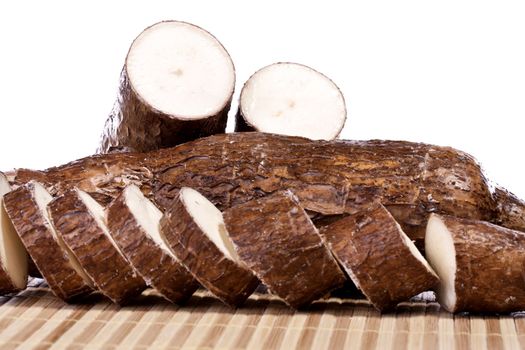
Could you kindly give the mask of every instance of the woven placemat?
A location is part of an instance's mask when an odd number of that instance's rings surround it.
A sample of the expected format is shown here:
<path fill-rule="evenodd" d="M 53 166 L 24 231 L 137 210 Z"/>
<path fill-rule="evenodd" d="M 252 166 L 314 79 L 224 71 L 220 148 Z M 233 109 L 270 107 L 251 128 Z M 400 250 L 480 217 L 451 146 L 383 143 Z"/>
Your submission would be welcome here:
<path fill-rule="evenodd" d="M 315 303 L 306 310 L 294 311 L 275 298 L 265 294 L 254 294 L 243 307 L 235 310 L 228 308 L 204 291 L 198 291 L 185 306 L 177 306 L 167 302 L 152 291 L 148 291 L 131 306 L 121 308 L 110 303 L 99 295 L 92 295 L 81 304 L 69 305 L 54 297 L 41 280 L 32 280 L 30 288 L 14 296 L 0 297 L 0 349 L 146 349 L 304 349 L 480 349 L 525 349 L 525 317 L 519 314 L 508 316 L 451 315 L 439 309 L 439 305 L 423 297 L 413 302 L 401 304 L 395 312 L 381 315 L 365 301 L 333 298 Z"/>

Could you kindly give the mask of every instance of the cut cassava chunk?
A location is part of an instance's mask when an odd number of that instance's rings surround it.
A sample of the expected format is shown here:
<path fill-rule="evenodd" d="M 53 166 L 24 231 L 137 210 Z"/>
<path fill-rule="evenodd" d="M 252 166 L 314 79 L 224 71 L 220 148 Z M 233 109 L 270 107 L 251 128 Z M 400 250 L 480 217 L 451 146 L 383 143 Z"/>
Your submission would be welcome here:
<path fill-rule="evenodd" d="M 113 110 L 106 123 L 100 148 L 100 152 L 108 152 L 114 149 L 145 151 L 171 146 L 204 136 L 224 132 L 235 83 L 235 70 L 230 56 L 218 40 L 208 32 L 192 24 L 175 21 L 164 21 L 148 27 L 133 42 L 129 50 L 121 76 L 119 95 Z"/>
<path fill-rule="evenodd" d="M 21 169 L 16 172 L 15 183 L 20 184 L 33 179 L 43 182 L 55 196 L 75 186 L 100 196 L 116 197 L 127 184 L 135 183 L 162 210 L 169 207 L 181 187 L 190 187 L 199 191 L 222 210 L 280 190 L 291 189 L 306 209 L 321 216 L 353 212 L 356 204 L 365 204 L 376 200 L 384 204 L 419 248 L 424 248 L 425 229 L 429 214 L 433 212 L 480 220 L 495 221 L 497 203 L 478 164 L 471 156 L 451 148 L 400 141 L 313 141 L 302 138 L 258 133 L 234 133 L 207 137 L 180 145 L 174 148 L 155 151 L 147 154 L 125 153 L 102 155 L 87 158 L 41 172 Z M 503 215 L 503 226 L 516 223 L 506 221 Z"/>
<path fill-rule="evenodd" d="M 93 288 L 93 283 L 80 265 L 74 254 L 69 250 L 51 223 L 46 206 L 54 199 L 39 182 L 30 182 L 24 186 L 20 187 L 4 196 L 4 206 L 23 244 L 44 278 L 55 295 L 63 300 L 70 301 L 75 298 L 85 295 L 91 292 Z"/>
<path fill-rule="evenodd" d="M 105 223 L 105 216 L 104 209 L 88 194 L 78 189 L 74 189 L 53 200 L 48 206 L 52 221 L 58 233 L 69 248 L 75 255 L 80 263 L 99 290 L 112 301 L 122 305 L 141 293 L 146 287 L 143 279 L 137 275 L 112 238 Z"/>
<path fill-rule="evenodd" d="M 189 270 L 200 283 L 223 302 L 232 306 L 237 306 L 243 303 L 257 287 L 260 282 L 246 266 L 240 260 L 226 231 L 221 212 L 210 202 L 198 192 L 190 188 L 182 188 L 173 203 L 171 208 L 166 211 L 161 221 L 161 231 L 170 247 L 177 257 Z"/>
<path fill-rule="evenodd" d="M 417 294 L 431 289 L 439 283 L 437 275 L 388 211 L 380 204 L 372 204 L 369 208 L 353 215 L 348 216 L 323 228 L 321 232 L 331 250 L 355 284 L 378 310 L 388 310 L 393 308 L 400 302 L 406 301 Z"/>
<path fill-rule="evenodd" d="M 440 277 L 441 282 L 437 290 L 438 301 L 447 310 L 451 312 L 469 311 L 474 312 L 498 312 L 502 313 L 525 310 L 525 233 L 508 229 L 485 222 L 432 214 L 428 222 L 425 242 L 427 259 Z"/>
<path fill-rule="evenodd" d="M 16 292 L 26 288 L 28 275 L 28 258 L 26 250 L 15 230 L 5 210 L 3 203 L 3 196 L 7 193 L 11 191 L 7 178 L 0 171 L 0 295 Z"/>
<path fill-rule="evenodd" d="M 131 185 L 107 207 L 107 218 L 109 230 L 118 245 L 127 258 L 148 284 L 154 288 L 170 301 L 178 303 L 186 301 L 195 291 L 199 285 L 193 278 L 190 272 L 179 261 L 166 244 L 161 236 L 159 223 L 163 213 L 150 201 L 143 195 L 138 187 Z"/>
<path fill-rule="evenodd" d="M 254 200 L 229 209 L 224 212 L 224 219 L 227 231 L 235 246 L 237 252 L 242 260 L 268 288 L 270 292 L 280 297 L 289 305 L 295 308 L 304 306 L 326 295 L 331 291 L 342 286 L 345 281 L 345 277 L 329 250 L 324 244 L 317 230 L 291 191 L 282 191 L 263 198 Z"/>
<path fill-rule="evenodd" d="M 26 252 L 27 260 L 28 258 L 27 264 L 27 268 L 28 276 L 34 277 L 37 278 L 43 278 L 40 272 L 33 261 L 31 257 Z M 8 186 L 10 181 L 12 183 L 15 177 L 16 171 L 11 171 L 3 173 L 5 174 L 4 178 L 7 182 Z"/>
<path fill-rule="evenodd" d="M 306 137 L 312 139 L 318 139 L 331 140 L 337 138 L 344 126 L 346 119 L 346 108 L 344 98 L 340 90 L 329 78 L 309 67 L 299 64 L 282 62 L 267 66 L 254 73 L 245 84 L 241 92 L 236 124 L 236 131 L 258 131 L 271 133 Z"/>

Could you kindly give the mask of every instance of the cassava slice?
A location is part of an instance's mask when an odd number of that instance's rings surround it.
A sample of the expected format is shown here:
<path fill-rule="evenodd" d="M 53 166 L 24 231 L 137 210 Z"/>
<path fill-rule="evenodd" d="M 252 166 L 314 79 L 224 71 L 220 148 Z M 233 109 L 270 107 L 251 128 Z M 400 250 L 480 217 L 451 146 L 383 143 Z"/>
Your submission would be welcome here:
<path fill-rule="evenodd" d="M 143 195 L 138 187 L 131 185 L 107 207 L 107 220 L 109 230 L 121 250 L 135 269 L 144 279 L 147 283 L 158 291 L 168 300 L 177 303 L 186 301 L 195 291 L 199 285 L 193 278 L 190 272 L 179 261 L 164 241 L 160 231 L 160 220 L 163 214 L 156 206 Z"/>
<path fill-rule="evenodd" d="M 236 124 L 236 131 L 258 131 L 277 134 L 301 136 L 311 139 L 331 140 L 337 138 L 344 126 L 346 119 L 346 108 L 344 98 L 340 90 L 329 78 L 309 67 L 294 63 L 282 62 L 267 66 L 254 73 L 245 84 L 241 92 Z"/>
<path fill-rule="evenodd" d="M 429 219 L 426 232 L 426 254 L 430 263 L 440 277 L 441 282 L 437 290 L 438 301 L 447 311 L 454 312 L 468 311 L 473 312 L 495 312 L 504 313 L 525 310 L 525 233 L 508 229 L 485 222 L 432 214 Z"/>
<path fill-rule="evenodd" d="M 37 182 L 30 182 L 24 186 L 20 187 L 4 196 L 4 205 L 13 225 L 32 259 L 55 295 L 65 301 L 69 301 L 87 294 L 93 290 L 93 283 L 79 263 L 75 256 L 68 248 L 55 230 L 48 215 L 47 206 L 53 199 L 43 186 Z"/>
<path fill-rule="evenodd" d="M 26 288 L 28 275 L 28 258 L 26 250 L 15 230 L 5 210 L 3 203 L 3 196 L 7 193 L 11 191 L 8 181 L 4 174 L 0 172 L 0 295 L 16 292 Z"/>
<path fill-rule="evenodd" d="M 57 231 L 69 248 L 75 255 L 82 266 L 100 291 L 112 301 L 118 304 L 125 304 L 144 290 L 146 286 L 144 280 L 135 271 L 121 252 L 111 236 L 105 222 L 104 208 L 86 193 L 78 189 L 74 189 L 55 199 L 48 205 L 50 216 Z"/>
<path fill-rule="evenodd" d="M 177 257 L 189 270 L 200 283 L 223 302 L 232 306 L 240 306 L 258 286 L 260 282 L 246 266 L 241 262 L 225 229 L 222 214 L 216 207 L 198 192 L 190 188 L 182 188 L 171 206 L 165 213 L 161 221 L 161 231 L 170 247 Z"/>
<path fill-rule="evenodd" d="M 230 56 L 218 40 L 208 32 L 192 24 L 175 21 L 165 21 L 153 25 L 144 30 L 134 41 L 129 50 L 121 76 L 119 94 L 113 110 L 106 123 L 100 148 L 101 153 L 117 149 L 145 151 L 171 146 L 204 136 L 224 132 L 235 83 L 235 70 Z"/>
<path fill-rule="evenodd" d="M 229 209 L 224 212 L 224 219 L 227 231 L 234 244 L 236 250 L 242 260 L 268 288 L 270 292 L 280 297 L 289 305 L 295 308 L 304 306 L 326 295 L 331 291 L 342 286 L 345 281 L 345 277 L 329 250 L 324 244 L 317 230 L 291 191 L 281 191 L 266 197 L 254 200 Z"/>
<path fill-rule="evenodd" d="M 438 284 L 439 280 L 436 274 L 415 246 L 388 211 L 380 204 L 373 204 L 368 208 L 353 215 L 348 216 L 323 228 L 321 232 L 334 255 L 356 285 L 378 310 L 388 310 L 394 308 L 399 302 L 406 301 L 417 294 L 431 289 Z"/>

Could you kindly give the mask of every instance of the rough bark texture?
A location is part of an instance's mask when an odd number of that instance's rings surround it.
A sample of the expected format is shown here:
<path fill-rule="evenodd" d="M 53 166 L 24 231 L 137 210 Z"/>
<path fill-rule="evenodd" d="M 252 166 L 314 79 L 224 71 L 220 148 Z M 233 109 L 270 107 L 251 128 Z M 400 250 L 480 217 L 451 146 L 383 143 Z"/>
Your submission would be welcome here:
<path fill-rule="evenodd" d="M 193 278 L 190 272 L 172 255 L 166 252 L 151 238 L 146 233 L 137 221 L 126 203 L 123 193 L 113 201 L 107 209 L 107 215 L 108 227 L 113 237 L 127 258 L 148 284 L 157 290 L 167 299 L 172 302 L 179 303 L 186 301 L 195 291 L 199 285 Z"/>
<path fill-rule="evenodd" d="M 368 209 L 342 219 L 323 228 L 321 233 L 332 251 L 353 281 L 375 307 L 382 311 L 394 308 L 399 302 L 406 301 L 417 294 L 431 289 L 439 283 L 438 276 L 413 255 L 402 236 L 401 228 L 385 208 L 379 204 L 375 204 Z"/>
<path fill-rule="evenodd" d="M 518 198 L 512 193 L 500 187 L 495 187 L 494 195 L 496 202 L 497 217 L 495 223 L 504 226 L 508 228 L 525 232 L 525 201 Z"/>
<path fill-rule="evenodd" d="M 438 216 L 446 226 L 452 236 L 456 253 L 456 275 L 455 279 L 456 307 L 451 312 L 469 311 L 474 312 L 495 312 L 504 313 L 525 310 L 525 233 L 505 228 L 485 222 L 463 219 L 442 215 Z"/>
<path fill-rule="evenodd" d="M 186 186 L 198 190 L 222 209 L 285 189 L 292 189 L 305 209 L 323 215 L 332 215 L 355 211 L 355 207 L 373 201 L 379 201 L 389 209 L 408 235 L 422 248 L 426 222 L 430 213 L 434 212 L 487 221 L 496 221 L 496 203 L 478 164 L 471 156 L 451 148 L 399 141 L 313 141 L 301 138 L 258 133 L 238 133 L 212 136 L 167 149 L 144 154 L 133 153 L 93 156 L 59 167 L 40 172 L 21 169 L 17 171 L 15 182 L 19 184 L 35 179 L 46 184 L 54 195 L 76 186 L 101 198 L 114 197 L 129 183 L 135 183 L 163 209 L 169 206 L 181 187 Z M 502 225 L 513 224 L 505 221 Z"/>
<path fill-rule="evenodd" d="M 122 151 L 132 151 L 143 152 L 172 146 L 202 137 L 225 132 L 228 111 L 231 103 L 231 98 L 218 114 L 201 119 L 191 120 L 183 120 L 156 110 L 140 97 L 132 86 L 125 67 L 121 74 L 119 93 L 117 100 L 111 113 L 105 124 L 99 153 L 105 153 L 117 150 Z"/>
<path fill-rule="evenodd" d="M 272 294 L 279 296 L 289 305 L 295 308 L 304 306 L 326 295 L 331 291 L 342 286 L 345 281 L 345 277 L 334 258 L 323 242 L 317 230 L 291 191 L 281 191 L 269 196 L 251 201 L 224 211 L 224 217 L 226 228 L 242 261 L 247 265 L 268 288 Z"/>
<path fill-rule="evenodd" d="M 89 294 L 92 290 L 72 266 L 66 252 L 62 249 L 51 231 L 50 224 L 42 214 L 35 199 L 34 186 L 32 182 L 5 195 L 4 200 L 4 206 L 17 232 L 28 252 L 52 291 L 56 296 L 66 301 L 71 301 L 76 298 Z"/>
<path fill-rule="evenodd" d="M 127 260 L 121 254 L 106 235 L 75 190 L 71 190 L 60 197 L 53 200 L 48 207 L 54 226 L 67 245 L 75 255 L 86 272 L 92 279 L 99 290 L 112 301 L 119 304 L 124 304 L 134 297 L 140 294 L 146 287 L 143 279 L 137 275 Z"/>
<path fill-rule="evenodd" d="M 260 282 L 251 271 L 226 257 L 198 226 L 189 213 L 180 197 L 176 197 L 171 207 L 166 211 L 161 221 L 161 230 L 170 246 L 177 257 L 189 270 L 200 283 L 223 302 L 231 306 L 239 306 L 248 298 L 257 287 Z"/>
<path fill-rule="evenodd" d="M 316 227 L 320 230 L 324 227 L 325 227 L 346 217 L 350 215 L 351 214 L 330 215 L 318 215 L 314 214 L 311 218 L 312 221 Z"/>

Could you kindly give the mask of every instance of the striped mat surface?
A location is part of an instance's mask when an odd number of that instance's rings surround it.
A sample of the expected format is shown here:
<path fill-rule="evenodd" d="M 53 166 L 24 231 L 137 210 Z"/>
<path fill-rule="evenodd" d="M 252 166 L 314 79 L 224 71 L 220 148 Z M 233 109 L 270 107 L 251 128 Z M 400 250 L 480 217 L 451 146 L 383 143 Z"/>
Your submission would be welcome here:
<path fill-rule="evenodd" d="M 525 315 L 518 314 L 510 316 L 452 315 L 440 310 L 438 304 L 423 297 L 410 303 L 401 304 L 395 312 L 381 315 L 364 300 L 357 300 L 333 298 L 315 303 L 306 310 L 293 311 L 275 298 L 265 294 L 254 294 L 243 307 L 235 310 L 223 305 L 204 291 L 199 291 L 184 307 L 167 303 L 152 291 L 147 291 L 133 306 L 117 307 L 98 295 L 92 295 L 81 304 L 69 305 L 54 297 L 41 280 L 32 280 L 30 288 L 14 296 L 0 297 L 0 349 L 246 349 L 447 349 L 525 349 Z"/>

